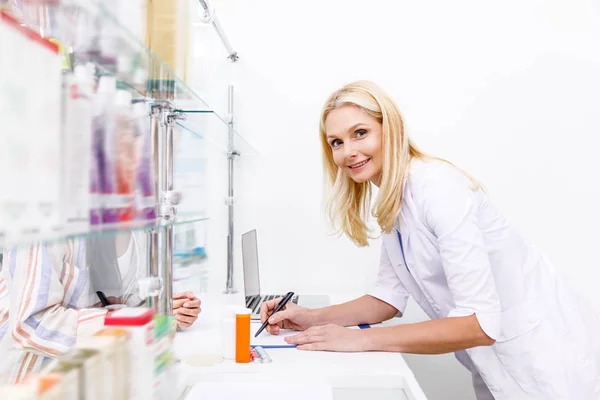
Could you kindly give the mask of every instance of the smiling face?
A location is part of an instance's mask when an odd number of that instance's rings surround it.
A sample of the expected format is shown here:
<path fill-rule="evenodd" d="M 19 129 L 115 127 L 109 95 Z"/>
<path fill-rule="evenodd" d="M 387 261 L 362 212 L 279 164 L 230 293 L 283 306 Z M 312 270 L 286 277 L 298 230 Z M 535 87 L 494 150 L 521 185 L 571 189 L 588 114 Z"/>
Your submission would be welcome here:
<path fill-rule="evenodd" d="M 334 163 L 353 180 L 358 183 L 370 181 L 379 186 L 381 177 L 382 165 L 382 125 L 374 118 L 359 107 L 352 105 L 345 105 L 331 111 L 325 121 L 325 129 L 328 143 L 331 149 Z"/>

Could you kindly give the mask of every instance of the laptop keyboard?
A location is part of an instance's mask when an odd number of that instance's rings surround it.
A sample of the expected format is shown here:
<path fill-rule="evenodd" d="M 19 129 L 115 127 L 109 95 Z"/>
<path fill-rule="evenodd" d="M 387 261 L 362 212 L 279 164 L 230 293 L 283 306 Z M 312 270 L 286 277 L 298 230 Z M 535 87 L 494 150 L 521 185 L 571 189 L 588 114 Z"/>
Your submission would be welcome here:
<path fill-rule="evenodd" d="M 263 302 L 272 300 L 279 297 L 284 297 L 284 295 L 266 295 L 262 296 L 253 296 L 246 298 L 246 307 L 251 309 L 254 314 L 260 314 L 260 306 Z M 294 295 L 291 300 L 292 303 L 297 304 L 298 300 L 298 295 Z"/>

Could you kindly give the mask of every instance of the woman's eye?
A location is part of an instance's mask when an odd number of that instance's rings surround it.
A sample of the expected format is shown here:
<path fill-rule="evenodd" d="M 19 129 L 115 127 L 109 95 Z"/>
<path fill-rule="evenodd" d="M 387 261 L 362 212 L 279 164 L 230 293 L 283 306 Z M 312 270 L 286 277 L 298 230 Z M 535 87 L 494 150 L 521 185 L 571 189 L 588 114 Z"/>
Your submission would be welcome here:
<path fill-rule="evenodd" d="M 361 129 L 356 131 L 356 137 L 360 138 L 361 137 L 365 136 L 367 133 L 368 132 L 364 129 Z"/>
<path fill-rule="evenodd" d="M 335 148 L 336 147 L 337 147 L 342 144 L 341 140 L 337 139 L 335 139 L 331 142 L 331 146 Z"/>

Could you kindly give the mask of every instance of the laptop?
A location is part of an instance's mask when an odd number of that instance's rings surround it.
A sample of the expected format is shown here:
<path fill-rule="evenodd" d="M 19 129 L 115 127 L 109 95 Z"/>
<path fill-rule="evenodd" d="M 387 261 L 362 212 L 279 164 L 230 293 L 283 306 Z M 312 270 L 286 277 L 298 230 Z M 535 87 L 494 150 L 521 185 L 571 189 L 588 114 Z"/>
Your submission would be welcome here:
<path fill-rule="evenodd" d="M 285 293 L 279 294 L 269 294 L 261 293 L 260 287 L 259 270 L 257 239 L 257 233 L 255 229 L 242 234 L 242 256 L 244 279 L 244 283 L 246 307 L 252 310 L 251 320 L 260 320 L 260 305 L 264 302 L 280 297 L 284 297 Z M 319 295 L 295 294 L 290 301 L 301 306 L 309 308 L 315 308 L 326 307 L 331 303 L 328 295 Z"/>

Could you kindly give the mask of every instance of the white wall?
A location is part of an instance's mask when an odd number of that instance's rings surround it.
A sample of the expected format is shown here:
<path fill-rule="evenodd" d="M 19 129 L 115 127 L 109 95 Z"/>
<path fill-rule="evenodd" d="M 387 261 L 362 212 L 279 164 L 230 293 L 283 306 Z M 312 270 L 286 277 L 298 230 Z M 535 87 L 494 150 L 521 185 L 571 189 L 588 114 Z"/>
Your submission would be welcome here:
<path fill-rule="evenodd" d="M 275 0 L 212 0 L 225 31 L 241 58 L 234 66 L 225 61 L 226 53 L 212 30 L 197 26 L 194 53 L 195 85 L 217 109 L 224 112 L 227 82 L 236 84 L 236 127 L 261 153 L 238 160 L 236 224 L 237 233 L 257 227 L 263 287 L 269 291 L 364 290 L 373 283 L 378 264 L 380 240 L 374 240 L 369 248 L 358 249 L 346 239 L 331 237 L 321 212 L 321 158 L 317 131 L 320 108 L 330 91 L 354 79 L 371 79 L 382 85 L 397 100 L 406 119 L 409 134 L 426 152 L 448 158 L 481 180 L 512 222 L 528 240 L 542 248 L 561 271 L 600 311 L 600 297 L 595 289 L 600 273 L 597 254 L 600 220 L 600 161 L 597 150 L 600 116 L 600 11 L 593 2 L 582 0 L 513 0 L 490 2 L 459 0 L 393 1 L 306 0 L 302 2 Z M 430 399 L 471 399 L 470 378 L 450 356 L 406 356 Z M 213 174 L 214 201 L 211 240 L 213 261 L 219 265 L 213 280 L 218 288 L 223 288 L 225 216 L 225 178 L 224 169 Z M 424 319 L 424 314 L 411 303 L 406 317 L 408 321 Z"/>

